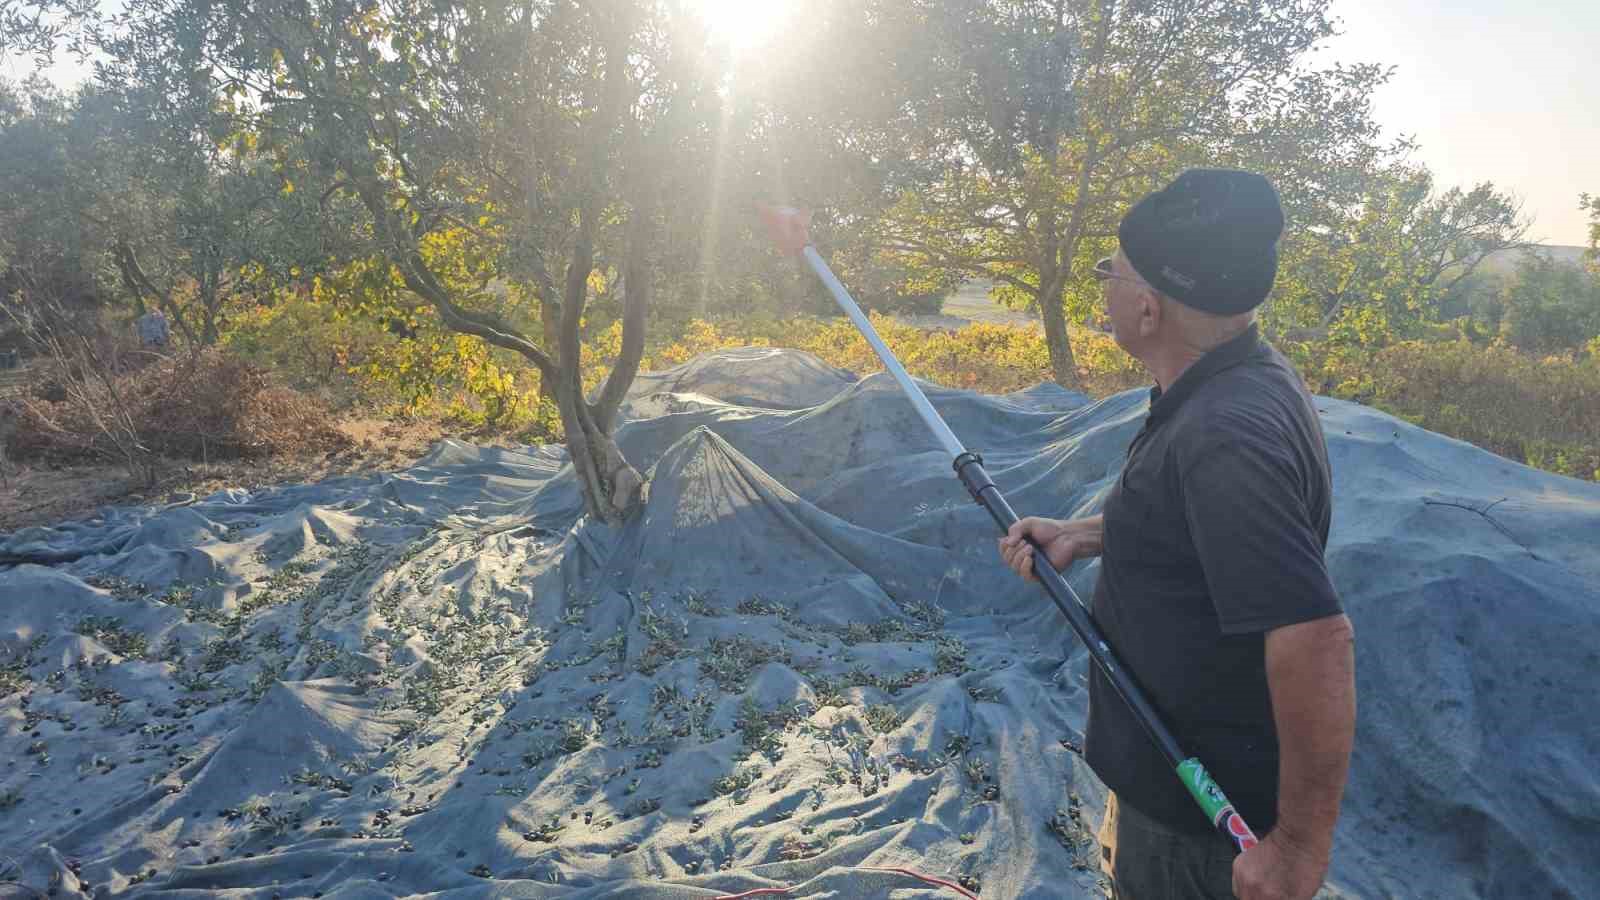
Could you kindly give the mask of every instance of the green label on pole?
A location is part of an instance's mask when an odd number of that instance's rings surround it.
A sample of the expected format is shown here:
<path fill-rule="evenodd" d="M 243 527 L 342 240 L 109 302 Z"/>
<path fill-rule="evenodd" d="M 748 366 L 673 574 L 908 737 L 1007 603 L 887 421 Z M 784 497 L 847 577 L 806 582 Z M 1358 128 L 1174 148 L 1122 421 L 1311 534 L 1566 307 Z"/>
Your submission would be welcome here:
<path fill-rule="evenodd" d="M 1215 824 L 1221 814 L 1230 804 L 1220 788 L 1215 782 L 1197 758 L 1190 757 L 1181 762 L 1177 767 L 1177 773 L 1205 814 L 1208 820 Z"/>
<path fill-rule="evenodd" d="M 1176 768 L 1178 775 L 1213 825 L 1233 840 L 1240 853 L 1257 845 L 1257 839 L 1197 758 L 1191 758 L 1183 760 Z"/>

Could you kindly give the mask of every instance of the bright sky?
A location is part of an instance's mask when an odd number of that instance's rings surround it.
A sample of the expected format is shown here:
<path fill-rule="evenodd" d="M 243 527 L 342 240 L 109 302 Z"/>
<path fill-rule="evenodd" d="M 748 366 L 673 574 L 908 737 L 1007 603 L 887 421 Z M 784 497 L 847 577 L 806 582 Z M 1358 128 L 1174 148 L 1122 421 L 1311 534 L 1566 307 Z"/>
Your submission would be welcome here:
<path fill-rule="evenodd" d="M 1333 0 L 1344 31 L 1323 53 L 1328 60 L 1380 62 L 1397 66 L 1393 79 L 1376 97 L 1376 115 L 1392 135 L 1409 134 L 1421 144 L 1417 158 L 1434 171 L 1440 186 L 1468 185 L 1487 180 L 1525 201 L 1524 212 L 1535 220 L 1529 238 L 1545 243 L 1582 244 L 1587 240 L 1586 219 L 1577 209 L 1579 192 L 1600 192 L 1600 0 Z M 774 29 L 777 0 L 698 0 L 736 45 L 760 43 Z M 71 82 L 83 77 L 78 66 L 58 63 L 50 75 Z M 29 67 L 8 59 L 0 64 L 0 75 L 23 77 Z"/>
<path fill-rule="evenodd" d="M 694 5 L 698 6 L 715 31 L 738 49 L 759 45 L 773 36 L 786 12 L 785 5 L 793 0 L 694 0 Z"/>
<path fill-rule="evenodd" d="M 1391 81 L 1376 96 L 1375 115 L 1394 134 L 1411 134 L 1421 145 L 1416 157 L 1433 171 L 1440 186 L 1467 185 L 1486 180 L 1524 200 L 1524 212 L 1535 219 L 1529 238 L 1543 243 L 1587 244 L 1586 218 L 1577 209 L 1579 193 L 1600 194 L 1600 0 L 1333 0 L 1345 33 L 1327 48 L 1331 59 L 1388 63 L 1397 67 Z"/>

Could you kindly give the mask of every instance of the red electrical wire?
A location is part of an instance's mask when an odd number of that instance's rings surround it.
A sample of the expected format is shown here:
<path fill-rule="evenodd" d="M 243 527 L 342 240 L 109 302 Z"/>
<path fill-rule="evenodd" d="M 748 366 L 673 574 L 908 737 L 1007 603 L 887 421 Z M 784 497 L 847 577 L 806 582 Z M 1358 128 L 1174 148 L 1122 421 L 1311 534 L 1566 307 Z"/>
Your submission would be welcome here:
<path fill-rule="evenodd" d="M 968 900 L 980 900 L 977 896 L 957 884 L 921 874 L 905 868 L 860 866 L 856 868 L 865 870 L 889 872 L 914 878 L 926 883 L 950 889 Z M 744 900 L 744 898 L 766 895 L 787 895 L 793 888 L 759 888 L 737 894 L 721 895 L 714 900 Z"/>
<path fill-rule="evenodd" d="M 921 874 L 905 868 L 881 867 L 858 867 L 872 870 L 892 872 L 915 878 L 924 882 L 950 889 L 968 900 L 980 900 L 977 896 L 957 884 Z"/>

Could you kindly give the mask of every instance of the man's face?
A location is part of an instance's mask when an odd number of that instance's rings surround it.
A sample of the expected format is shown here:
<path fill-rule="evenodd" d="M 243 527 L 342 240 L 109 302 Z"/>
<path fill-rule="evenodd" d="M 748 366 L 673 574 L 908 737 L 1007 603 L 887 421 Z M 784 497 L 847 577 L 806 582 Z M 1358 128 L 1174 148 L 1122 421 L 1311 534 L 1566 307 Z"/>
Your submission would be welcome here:
<path fill-rule="evenodd" d="M 1119 346 L 1134 356 L 1138 356 L 1137 348 L 1144 343 L 1139 327 L 1144 304 L 1149 298 L 1150 288 L 1132 268 L 1119 249 L 1114 255 L 1095 264 L 1095 275 L 1100 280 L 1113 336 Z"/>

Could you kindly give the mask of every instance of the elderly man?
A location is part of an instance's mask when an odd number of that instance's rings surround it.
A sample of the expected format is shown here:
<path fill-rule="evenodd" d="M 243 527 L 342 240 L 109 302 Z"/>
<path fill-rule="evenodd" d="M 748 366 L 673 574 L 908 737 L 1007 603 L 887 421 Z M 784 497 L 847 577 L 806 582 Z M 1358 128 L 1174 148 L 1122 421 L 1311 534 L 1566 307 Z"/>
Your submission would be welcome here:
<path fill-rule="evenodd" d="M 1131 208 L 1119 226 L 1119 251 L 1096 265 L 1116 343 L 1142 362 L 1154 378 L 1148 415 L 1098 516 L 1069 520 L 1023 518 L 1000 543 L 1001 556 L 1019 575 L 1032 579 L 1032 537 L 1058 569 L 1094 555 L 1103 559 L 1091 610 L 1104 633 L 1182 745 L 1206 764 L 1262 843 L 1240 855 L 1214 830 L 1101 672 L 1091 673 L 1085 755 L 1111 792 L 1101 833 L 1105 866 L 1117 898 L 1310 898 L 1325 876 L 1355 731 L 1353 635 L 1323 561 L 1332 503 L 1325 439 L 1311 398 L 1288 361 L 1259 337 L 1254 314 L 1275 279 L 1283 216 L 1275 189 L 1259 174 L 1193 169 Z"/>

